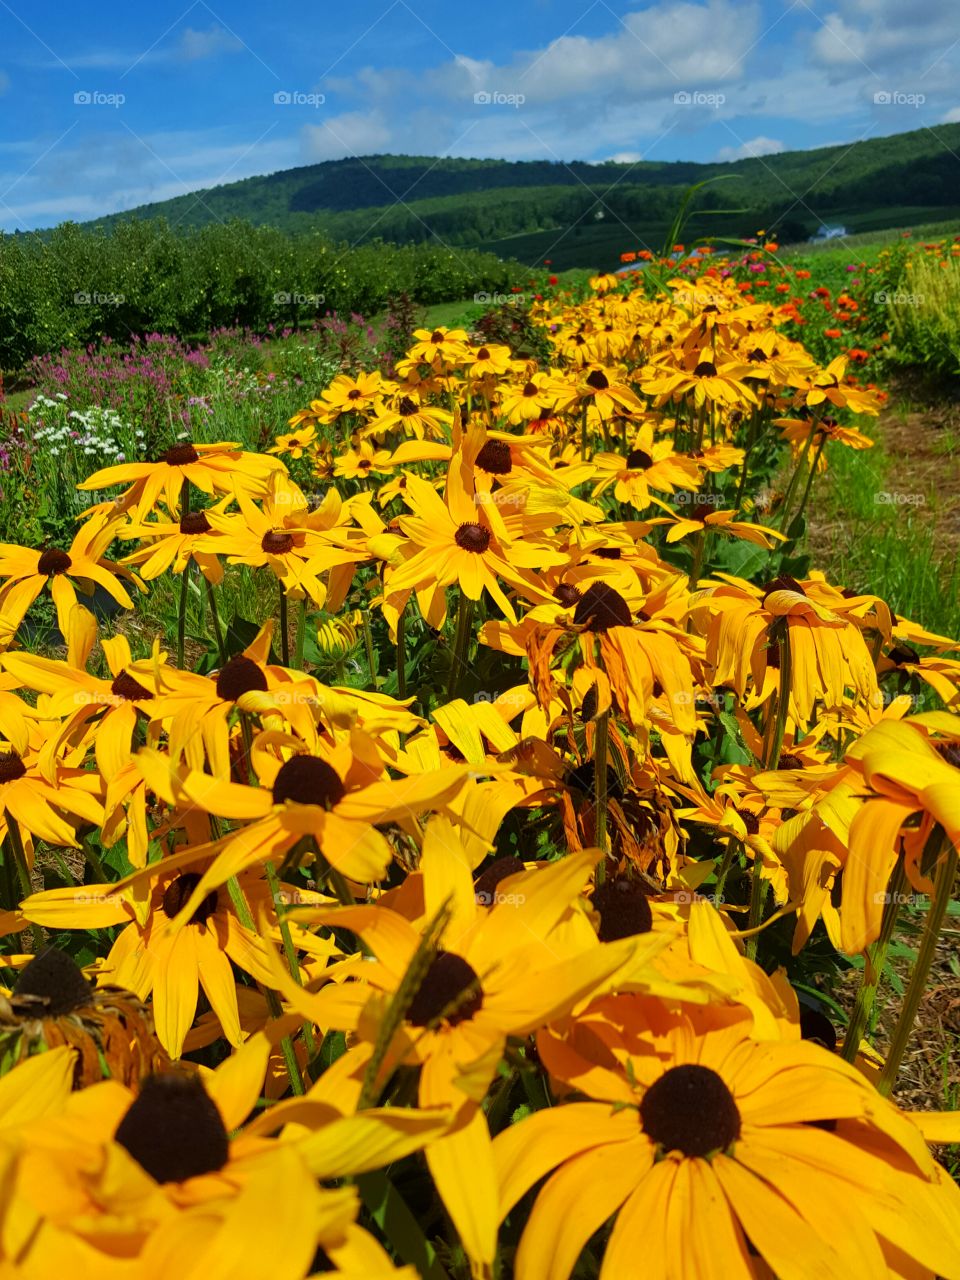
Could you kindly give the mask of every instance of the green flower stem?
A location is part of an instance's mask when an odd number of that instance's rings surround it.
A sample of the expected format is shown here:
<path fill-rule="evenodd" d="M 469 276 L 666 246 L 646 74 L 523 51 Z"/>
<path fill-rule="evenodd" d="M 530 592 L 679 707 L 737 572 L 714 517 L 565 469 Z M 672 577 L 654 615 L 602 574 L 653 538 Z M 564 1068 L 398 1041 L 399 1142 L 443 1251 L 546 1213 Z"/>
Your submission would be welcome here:
<path fill-rule="evenodd" d="M 703 528 L 696 533 L 694 540 L 694 547 L 693 560 L 690 577 L 689 589 L 692 594 L 697 588 L 703 565 L 706 543 L 707 529 Z"/>
<path fill-rule="evenodd" d="M 958 866 L 958 853 L 952 843 L 941 857 L 937 870 L 920 947 L 897 1023 L 888 1055 L 877 1085 L 878 1091 L 884 1096 L 889 1096 L 895 1084 L 901 1063 L 926 986 L 944 919 L 950 902 Z"/>
<path fill-rule="evenodd" d="M 780 655 L 780 682 L 772 725 L 772 732 L 768 744 L 764 766 L 766 770 L 777 770 L 788 716 L 792 678 L 792 662 L 789 626 L 784 622 L 771 629 L 771 640 L 776 636 Z M 762 858 L 755 850 L 752 877 L 748 929 L 757 929 L 761 922 L 769 883 L 762 878 Z M 755 959 L 760 934 L 754 933 L 746 941 L 746 951 L 749 958 Z"/>
<path fill-rule="evenodd" d="M 290 668 L 290 658 L 288 624 L 288 605 L 286 593 L 283 585 L 279 583 L 280 587 L 279 598 L 279 625 L 281 636 L 281 660 L 284 667 Z"/>
<path fill-rule="evenodd" d="M 201 572 L 205 587 L 211 619 L 221 665 L 225 664 L 227 660 L 227 653 L 222 629 L 217 608 L 214 588 L 212 584 Z"/>
<path fill-rule="evenodd" d="M 446 695 L 447 701 L 452 700 L 458 686 L 461 671 L 467 670 L 472 631 L 474 601 L 461 592 L 459 601 L 454 648 Z"/>
<path fill-rule="evenodd" d="M 305 595 L 300 602 L 294 661 L 295 670 L 302 671 L 304 663 L 304 656 L 307 622 L 307 600 Z"/>
<path fill-rule="evenodd" d="M 406 605 L 399 613 L 397 624 L 396 658 L 397 664 L 398 697 L 401 701 L 406 698 L 406 644 L 405 633 Z"/>
<path fill-rule="evenodd" d="M 372 689 L 375 691 L 377 687 L 376 658 L 368 611 L 364 610 L 362 614 L 362 629 L 366 656 L 369 670 Z"/>
<path fill-rule="evenodd" d="M 258 932 L 250 907 L 236 876 L 232 876 L 227 882 L 227 889 L 240 924 L 254 935 Z M 281 1039 L 280 1045 L 290 1080 L 293 1094 L 302 1097 L 306 1092 L 291 1037 L 286 1036 Z M 276 991 L 264 986 L 263 990 L 271 1017 L 278 1021 L 283 1015 L 282 1004 Z"/>
<path fill-rule="evenodd" d="M 281 883 L 274 865 L 272 861 L 265 864 L 265 872 L 268 885 L 275 907 L 285 956 L 291 976 L 298 985 L 302 986 L 302 979 L 289 923 L 284 910 Z M 308 1021 L 303 1024 L 303 1036 L 310 1060 L 315 1057 L 317 1049 L 313 1031 Z"/>
<path fill-rule="evenodd" d="M 903 859 L 898 858 L 888 889 L 888 896 L 882 918 L 880 934 L 867 950 L 860 986 L 848 1024 L 841 1055 L 844 1060 L 851 1063 L 855 1061 L 864 1033 L 870 1024 L 882 971 L 899 912 L 900 902 L 906 883 Z"/>
<path fill-rule="evenodd" d="M 10 811 L 6 809 L 5 816 L 7 827 L 6 855 L 16 874 L 16 879 L 19 884 L 19 902 L 30 897 L 33 891 L 22 835 L 16 819 Z M 30 929 L 33 939 L 35 952 L 42 950 L 45 944 L 43 929 L 37 924 L 32 924 Z M 11 905 L 15 908 L 19 903 L 15 902 Z"/>
<path fill-rule="evenodd" d="M 184 666 L 186 623 L 186 615 L 188 592 L 189 572 L 192 561 L 188 559 L 185 565 L 181 578 L 178 608 L 177 657 L 178 668 L 182 670 Z M 182 484 L 180 505 L 181 511 L 181 519 L 190 512 L 190 488 L 189 481 L 185 479 Z"/>
<path fill-rule="evenodd" d="M 314 839 L 315 857 L 317 868 L 317 884 L 327 882 L 342 906 L 356 906 L 356 901 L 343 874 L 331 865 L 320 851 L 318 843 Z"/>
<path fill-rule="evenodd" d="M 192 561 L 188 560 L 181 575 L 178 608 L 177 655 L 177 664 L 179 669 L 184 670 L 184 665 L 186 628 L 186 618 L 189 583 L 189 574 Z"/>
<path fill-rule="evenodd" d="M 597 846 L 606 856 L 608 852 L 607 823 L 607 768 L 609 725 L 609 708 L 597 717 L 595 723 L 594 752 L 595 837 Z M 604 865 L 602 860 L 596 868 L 596 880 L 599 885 L 603 879 Z"/>
<path fill-rule="evenodd" d="M 791 524 L 802 516 L 808 500 L 816 474 L 818 465 L 826 443 L 827 438 L 825 433 L 817 448 L 797 513 Z"/>
<path fill-rule="evenodd" d="M 739 517 L 742 507 L 748 475 L 749 464 L 753 450 L 756 444 L 758 432 L 759 407 L 755 406 L 752 415 L 747 444 L 743 461 L 734 508 L 735 518 Z"/>
<path fill-rule="evenodd" d="M 780 530 L 784 531 L 788 525 L 789 510 L 799 477 L 801 471 L 804 467 L 805 461 L 816 432 L 816 422 L 814 422 L 810 429 L 808 436 L 787 487 L 781 510 Z"/>
<path fill-rule="evenodd" d="M 742 842 L 734 837 L 730 837 L 718 870 L 714 893 L 717 904 L 722 903 L 725 884 L 734 860 L 743 848 Z"/>
<path fill-rule="evenodd" d="M 87 838 L 82 841 L 85 858 L 89 864 L 96 878 L 96 883 L 103 884 L 108 882 L 108 878 L 106 872 L 99 855 L 92 847 L 90 839 Z"/>

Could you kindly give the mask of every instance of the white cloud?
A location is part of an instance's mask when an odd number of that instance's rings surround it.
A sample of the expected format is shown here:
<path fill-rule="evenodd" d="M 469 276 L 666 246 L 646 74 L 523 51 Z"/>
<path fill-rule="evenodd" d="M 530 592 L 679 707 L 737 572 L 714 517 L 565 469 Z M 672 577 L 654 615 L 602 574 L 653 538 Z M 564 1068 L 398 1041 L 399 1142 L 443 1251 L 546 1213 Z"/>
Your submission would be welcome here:
<path fill-rule="evenodd" d="M 753 158 L 780 153 L 785 150 L 783 142 L 778 140 L 762 136 L 758 136 L 736 147 L 732 146 L 721 148 L 717 154 L 717 161 L 726 162 L 747 158 Z"/>
<path fill-rule="evenodd" d="M 941 119 L 940 123 L 946 124 L 955 123 L 960 123 L 960 107 L 954 107 L 945 113 Z"/>
<path fill-rule="evenodd" d="M 636 151 L 627 150 L 618 152 L 605 158 L 606 161 L 617 163 L 637 163 L 644 159 L 643 153 Z"/>
<path fill-rule="evenodd" d="M 208 30 L 204 31 L 187 28 L 181 33 L 177 48 L 178 56 L 185 61 L 194 61 L 206 59 L 224 52 L 239 52 L 244 46 L 240 40 L 222 27 L 212 25 Z"/>
<path fill-rule="evenodd" d="M 320 124 L 305 126 L 301 132 L 304 154 L 312 162 L 383 152 L 389 150 L 394 133 L 378 111 L 368 113 L 358 112 L 344 113 Z"/>

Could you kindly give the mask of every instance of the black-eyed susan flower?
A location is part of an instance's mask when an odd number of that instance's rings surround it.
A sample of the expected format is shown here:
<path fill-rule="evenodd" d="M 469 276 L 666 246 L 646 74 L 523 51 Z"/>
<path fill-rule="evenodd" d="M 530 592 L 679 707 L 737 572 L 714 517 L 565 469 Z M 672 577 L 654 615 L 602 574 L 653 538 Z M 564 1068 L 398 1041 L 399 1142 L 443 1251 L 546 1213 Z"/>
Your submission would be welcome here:
<path fill-rule="evenodd" d="M 131 485 L 116 503 L 140 520 L 145 520 L 160 499 L 171 512 L 178 509 L 184 483 L 189 483 L 208 495 L 243 494 L 258 497 L 264 495 L 270 474 L 285 468 L 279 458 L 243 451 L 237 443 L 227 442 L 204 444 L 182 441 L 168 448 L 157 460 L 116 464 L 95 472 L 78 486 L 82 491 L 99 490 L 121 484 Z"/>
<path fill-rule="evenodd" d="M 748 1022 L 712 1009 L 672 1013 L 656 1002 L 628 995 L 604 1002 L 596 1022 L 573 1020 L 565 1032 L 540 1034 L 537 1048 L 548 1071 L 590 1098 L 542 1111 L 505 1130 L 494 1142 L 503 1217 L 535 1182 L 549 1174 L 526 1224 L 514 1267 L 518 1280 L 567 1280 L 586 1242 L 613 1216 L 599 1274 L 605 1280 L 631 1274 L 640 1256 L 651 1275 L 676 1280 L 720 1273 L 751 1280 L 760 1265 L 786 1280 L 804 1280 L 813 1270 L 831 1276 L 903 1274 L 903 1267 L 949 1276 L 960 1269 L 960 1193 L 931 1158 L 917 1126 L 888 1102 L 853 1068 L 811 1042 L 756 1042 L 750 1038 Z"/>

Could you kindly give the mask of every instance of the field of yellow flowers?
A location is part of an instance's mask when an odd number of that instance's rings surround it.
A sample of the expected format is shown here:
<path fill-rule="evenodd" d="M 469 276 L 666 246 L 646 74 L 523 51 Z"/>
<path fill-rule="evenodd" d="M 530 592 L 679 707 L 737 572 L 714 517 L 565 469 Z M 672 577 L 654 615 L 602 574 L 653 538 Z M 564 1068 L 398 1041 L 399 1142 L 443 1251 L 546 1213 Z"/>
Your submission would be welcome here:
<path fill-rule="evenodd" d="M 340 373 L 262 454 L 228 441 L 171 440 L 158 455 L 97 469 L 78 487 L 94 497 L 68 546 L 0 545 L 0 927 L 9 984 L 0 1000 L 0 1275 L 32 1277 L 407 1277 L 539 1280 L 722 1277 L 960 1277 L 960 1189 L 932 1153 L 960 1140 L 960 1113 L 902 1110 L 895 1087 L 955 888 L 960 830 L 960 670 L 955 643 L 809 567 L 797 549 L 830 448 L 866 449 L 881 400 L 848 353 L 817 359 L 789 275 L 775 277 L 760 249 L 739 263 L 700 250 L 539 298 L 530 313 L 547 358 L 521 358 L 462 329 L 422 329 L 393 371 Z M 886 1056 L 869 1038 L 897 916 L 909 905 L 923 925 Z M 258 570 L 276 610 L 244 632 L 218 606 L 237 566 Z M 31 652 L 20 626 L 42 592 L 51 596 L 66 652 Z M 176 635 L 151 615 L 151 586 L 167 574 L 178 582 Z M 134 614 L 138 627 L 106 626 L 89 605 L 94 587 Z M 829 975 L 856 966 L 862 975 L 852 1008 L 832 999 Z M 205 654 L 189 640 L 200 613 L 210 641 Z"/>

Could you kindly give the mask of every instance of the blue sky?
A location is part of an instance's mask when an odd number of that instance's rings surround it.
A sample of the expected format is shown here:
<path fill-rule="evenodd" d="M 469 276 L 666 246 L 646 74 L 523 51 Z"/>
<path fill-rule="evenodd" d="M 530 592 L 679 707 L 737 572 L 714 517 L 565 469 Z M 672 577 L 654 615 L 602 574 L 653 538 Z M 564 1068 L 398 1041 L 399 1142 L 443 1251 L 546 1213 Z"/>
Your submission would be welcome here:
<path fill-rule="evenodd" d="M 256 174 L 353 154 L 390 153 L 569 160 L 722 159 L 834 144 L 960 120 L 960 14 L 955 0 L 927 0 L 923 7 L 896 0 L 663 0 L 493 0 L 465 6 L 429 0 L 354 0 L 352 4 L 247 2 L 68 5 L 59 0 L 0 0 L 0 229 L 25 229 L 85 218 Z"/>

